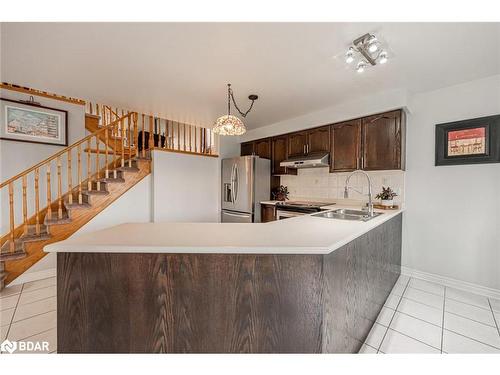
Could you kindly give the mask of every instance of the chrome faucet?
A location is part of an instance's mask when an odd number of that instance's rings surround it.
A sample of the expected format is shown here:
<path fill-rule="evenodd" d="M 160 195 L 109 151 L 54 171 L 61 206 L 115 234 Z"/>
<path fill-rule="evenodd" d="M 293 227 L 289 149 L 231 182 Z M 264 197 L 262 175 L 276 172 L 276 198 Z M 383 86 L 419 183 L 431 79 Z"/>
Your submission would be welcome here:
<path fill-rule="evenodd" d="M 368 204 L 367 206 L 368 214 L 370 217 L 374 216 L 374 212 L 372 198 L 372 187 L 371 180 L 369 176 L 365 171 L 359 170 L 354 170 L 346 179 L 344 191 L 344 198 L 349 198 L 349 189 L 353 190 L 361 194 L 363 194 L 362 192 L 358 190 L 348 186 L 350 178 L 355 174 L 360 173 L 367 177 L 368 183 Z"/>

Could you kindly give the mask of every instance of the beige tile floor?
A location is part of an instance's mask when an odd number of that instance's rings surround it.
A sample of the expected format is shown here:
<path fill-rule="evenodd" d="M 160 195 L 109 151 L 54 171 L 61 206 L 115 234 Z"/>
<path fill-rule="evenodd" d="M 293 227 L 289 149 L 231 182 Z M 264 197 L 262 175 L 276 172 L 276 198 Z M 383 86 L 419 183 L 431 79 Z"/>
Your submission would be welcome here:
<path fill-rule="evenodd" d="M 49 342 L 48 350 L 42 353 L 55 353 L 57 348 L 56 321 L 56 278 L 54 277 L 8 287 L 0 292 L 0 343 L 6 339 L 12 341 Z"/>
<path fill-rule="evenodd" d="M 392 291 L 365 341 L 360 353 L 500 353 L 500 300 L 493 299 L 413 278 L 401 276 Z M 47 341 L 49 345 L 48 353 L 55 353 L 57 348 L 56 321 L 56 278 L 50 278 L 5 288 L 0 294 L 0 342 L 6 339 L 13 341 Z"/>
<path fill-rule="evenodd" d="M 495 353 L 500 354 L 500 300 L 493 299 L 418 279 L 401 276 L 392 291 L 359 353 Z"/>

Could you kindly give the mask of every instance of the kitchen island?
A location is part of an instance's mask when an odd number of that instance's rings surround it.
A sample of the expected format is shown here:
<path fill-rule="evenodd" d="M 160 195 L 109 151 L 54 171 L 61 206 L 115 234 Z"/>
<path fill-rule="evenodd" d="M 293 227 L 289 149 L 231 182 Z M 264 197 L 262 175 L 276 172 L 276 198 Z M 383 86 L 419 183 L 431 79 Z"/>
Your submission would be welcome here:
<path fill-rule="evenodd" d="M 58 352 L 65 353 L 186 353 L 321 353 L 358 352 L 400 273 L 402 211 L 387 212 L 367 222 L 354 222 L 316 217 L 309 215 L 264 224 L 198 223 L 164 223 L 126 224 L 72 238 L 46 246 L 45 251 L 57 252 Z"/>

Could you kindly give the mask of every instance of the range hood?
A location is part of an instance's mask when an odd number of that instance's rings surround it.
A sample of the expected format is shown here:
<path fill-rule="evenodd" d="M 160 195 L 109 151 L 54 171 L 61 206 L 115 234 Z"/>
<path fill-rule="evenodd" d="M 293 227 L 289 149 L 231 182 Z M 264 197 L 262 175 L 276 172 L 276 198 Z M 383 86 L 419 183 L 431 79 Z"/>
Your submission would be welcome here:
<path fill-rule="evenodd" d="M 279 163 L 282 168 L 283 167 L 299 169 L 304 168 L 311 168 L 324 167 L 329 166 L 329 153 L 320 153 L 316 154 L 291 158 Z"/>

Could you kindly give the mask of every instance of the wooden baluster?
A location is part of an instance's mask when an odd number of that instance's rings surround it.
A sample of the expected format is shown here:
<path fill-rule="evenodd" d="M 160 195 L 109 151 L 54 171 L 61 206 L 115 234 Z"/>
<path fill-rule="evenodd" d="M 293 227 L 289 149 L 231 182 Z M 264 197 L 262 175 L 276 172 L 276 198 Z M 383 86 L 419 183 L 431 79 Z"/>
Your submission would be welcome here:
<path fill-rule="evenodd" d="M 102 108 L 102 114 L 103 112 L 102 119 L 102 125 L 105 126 L 107 125 L 107 116 L 106 111 L 107 107 L 105 106 L 104 106 Z"/>
<path fill-rule="evenodd" d="M 58 182 L 57 180 L 58 192 L 58 218 L 62 220 L 62 213 L 63 215 L 62 206 L 62 186 L 61 167 L 61 159 L 59 155 L 57 158 L 57 174 Z"/>
<path fill-rule="evenodd" d="M 192 125 L 189 125 L 189 151 L 192 152 Z"/>
<path fill-rule="evenodd" d="M 105 155 L 105 178 L 108 179 L 109 177 L 108 158 L 109 150 L 108 152 L 109 144 L 109 135 L 108 130 L 105 130 L 104 136 L 105 138 L 105 147 L 104 151 Z"/>
<path fill-rule="evenodd" d="M 93 107 L 92 102 L 89 102 L 89 113 L 92 114 L 93 114 Z"/>
<path fill-rule="evenodd" d="M 200 128 L 200 153 L 203 153 L 203 128 Z"/>
<path fill-rule="evenodd" d="M 195 127 L 194 132 L 194 151 L 197 152 L 197 127 Z"/>
<path fill-rule="evenodd" d="M 177 150 L 180 150 L 180 124 L 181 123 L 177 122 Z"/>
<path fill-rule="evenodd" d="M 51 167 L 50 162 L 47 166 L 46 176 L 47 180 L 47 187 L 46 191 L 47 199 L 47 215 L 50 221 L 52 218 L 51 198 L 51 173 L 50 169 Z"/>
<path fill-rule="evenodd" d="M 210 129 L 208 129 L 209 137 L 209 154 L 212 154 L 212 140 L 213 142 L 212 136 L 213 138 L 212 130 Z"/>
<path fill-rule="evenodd" d="M 118 156 L 117 153 L 117 138 L 115 134 L 114 139 L 114 166 L 113 171 L 114 177 L 116 180 L 117 176 Z M 119 123 L 118 122 L 112 126 L 112 130 L 113 130 L 118 127 Z M 113 132 L 112 133 L 113 135 Z"/>
<path fill-rule="evenodd" d="M 77 170 L 78 190 L 78 204 L 82 204 L 83 202 L 82 189 L 82 178 L 81 159 L 81 144 L 78 144 L 77 151 Z"/>
<path fill-rule="evenodd" d="M 167 150 L 170 146 L 169 139 L 169 121 L 170 120 L 166 119 L 166 123 L 165 138 L 165 147 Z"/>
<path fill-rule="evenodd" d="M 132 150 L 131 145 L 132 147 L 131 126 L 131 117 L 129 114 L 127 118 L 128 130 L 128 134 L 127 138 L 128 144 L 128 165 L 130 169 L 132 166 Z"/>
<path fill-rule="evenodd" d="M 15 243 L 14 230 L 15 226 L 14 209 L 14 201 L 13 182 L 12 182 L 8 184 L 9 188 L 9 204 L 10 216 L 9 214 L 10 222 L 10 241 L 9 248 L 10 252 L 14 252 L 15 250 Z"/>
<path fill-rule="evenodd" d="M 100 147 L 99 136 L 97 135 L 95 136 L 96 150 L 96 158 L 95 162 L 96 172 L 96 189 L 100 191 Z"/>
<path fill-rule="evenodd" d="M 22 200 L 23 216 L 24 230 L 24 234 L 28 235 L 28 228 L 27 207 L 27 179 L 26 175 L 22 175 Z"/>
<path fill-rule="evenodd" d="M 35 171 L 34 183 L 35 195 L 35 226 L 36 234 L 38 235 L 40 234 L 40 230 L 39 203 L 39 170 L 38 167 Z"/>
<path fill-rule="evenodd" d="M 91 171 L 91 156 L 90 152 L 91 146 L 90 138 L 88 139 L 87 140 L 87 149 L 89 150 L 87 153 L 87 188 L 89 191 L 92 190 Z"/>
<path fill-rule="evenodd" d="M 134 154 L 137 158 L 139 156 L 138 147 L 138 113 L 135 112 L 133 115 L 133 142 Z"/>
<path fill-rule="evenodd" d="M 73 189 L 72 178 L 72 150 L 68 148 L 67 159 L 68 163 L 67 167 L 67 171 L 68 175 L 67 174 L 68 184 L 68 203 L 71 205 L 73 202 L 73 194 L 72 187 Z"/>
<path fill-rule="evenodd" d="M 120 119 L 121 138 L 121 167 L 124 167 L 125 165 L 125 127 L 123 122 L 124 120 L 122 119 L 121 121 Z"/>
<path fill-rule="evenodd" d="M 96 103 L 96 115 L 99 116 L 100 116 L 100 108 L 98 103 Z M 103 120 L 101 117 L 100 121 L 101 119 L 100 123 L 101 121 L 101 126 L 103 126 L 104 125 Z"/>
<path fill-rule="evenodd" d="M 186 151 L 186 130 L 185 123 L 183 123 L 183 150 Z"/>
<path fill-rule="evenodd" d="M 153 116 L 149 116 L 149 134 L 148 147 L 150 151 L 152 151 L 154 147 L 153 128 L 153 123 L 154 121 Z"/>
<path fill-rule="evenodd" d="M 144 159 L 146 154 L 145 149 L 145 116 L 146 115 L 142 114 L 142 133 L 141 137 L 142 149 L 142 156 Z"/>

